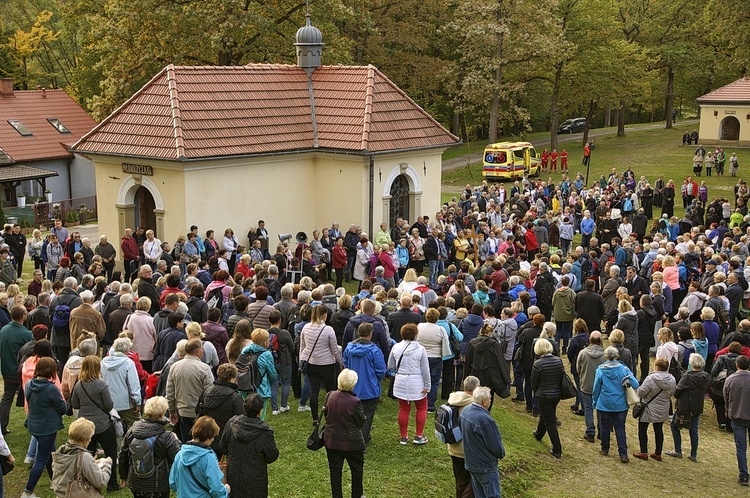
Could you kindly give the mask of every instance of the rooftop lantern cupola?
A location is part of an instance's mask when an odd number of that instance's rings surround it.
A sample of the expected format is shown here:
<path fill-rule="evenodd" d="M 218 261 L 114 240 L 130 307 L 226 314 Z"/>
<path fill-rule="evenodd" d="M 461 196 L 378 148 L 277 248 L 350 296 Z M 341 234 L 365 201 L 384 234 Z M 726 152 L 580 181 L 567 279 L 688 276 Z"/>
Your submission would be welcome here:
<path fill-rule="evenodd" d="M 296 41 L 294 45 L 297 47 L 297 56 L 298 66 L 306 71 L 309 76 L 314 70 L 321 65 L 321 59 L 323 44 L 322 35 L 319 29 L 311 25 L 309 12 L 306 16 L 306 25 L 298 29 L 296 36 Z"/>

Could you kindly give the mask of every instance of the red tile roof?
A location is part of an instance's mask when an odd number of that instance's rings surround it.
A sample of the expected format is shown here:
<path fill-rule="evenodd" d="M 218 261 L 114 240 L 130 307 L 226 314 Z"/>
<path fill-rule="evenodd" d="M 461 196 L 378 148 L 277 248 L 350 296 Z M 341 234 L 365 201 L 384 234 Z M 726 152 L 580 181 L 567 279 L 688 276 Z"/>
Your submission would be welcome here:
<path fill-rule="evenodd" d="M 97 124 L 64 90 L 31 90 L 29 91 L 14 91 L 13 96 L 0 94 L 0 148 L 17 163 L 71 157 L 68 148 Z M 33 135 L 24 137 L 9 124 L 8 120 L 19 120 Z M 71 133 L 60 133 L 47 119 L 57 118 Z"/>
<path fill-rule="evenodd" d="M 747 76 L 742 78 L 717 89 L 702 96 L 696 100 L 700 103 L 750 103 L 750 77 Z"/>
<path fill-rule="evenodd" d="M 295 65 L 252 64 L 238 67 L 192 67 L 168 66 L 72 148 L 82 152 L 176 160 L 248 155 L 314 148 L 312 109 L 306 73 Z M 312 77 L 319 149 L 361 152 L 379 152 L 451 145 L 459 141 L 373 66 L 322 66 L 314 71 Z"/>

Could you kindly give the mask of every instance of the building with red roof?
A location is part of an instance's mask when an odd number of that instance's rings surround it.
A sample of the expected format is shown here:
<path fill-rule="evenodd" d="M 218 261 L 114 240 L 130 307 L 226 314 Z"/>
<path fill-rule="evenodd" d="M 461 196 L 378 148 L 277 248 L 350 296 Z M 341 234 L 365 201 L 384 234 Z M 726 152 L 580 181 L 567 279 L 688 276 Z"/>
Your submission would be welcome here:
<path fill-rule="evenodd" d="M 746 76 L 706 94 L 696 99 L 701 109 L 700 118 L 699 139 L 701 143 L 711 145 L 750 145 L 750 77 Z"/>
<path fill-rule="evenodd" d="M 53 200 L 85 197 L 95 195 L 95 184 L 93 163 L 87 158 L 72 152 L 68 149 L 97 123 L 62 89 L 13 90 L 12 79 L 1 79 L 0 84 L 0 181 L 4 188 L 3 202 L 7 205 L 16 205 L 17 195 L 43 197 L 45 189 L 51 191 Z"/>
<path fill-rule="evenodd" d="M 345 231 L 349 224 L 359 225 L 374 238 L 381 221 L 391 225 L 397 216 L 413 222 L 418 215 L 434 215 L 440 206 L 442 152 L 459 141 L 374 66 L 322 66 L 320 61 L 323 42 L 319 31 L 308 23 L 297 32 L 298 65 L 257 64 L 235 67 L 189 67 L 169 65 L 72 147 L 75 152 L 91 158 L 95 164 L 98 195 L 113 201 L 111 210 L 99 205 L 99 222 L 102 233 L 121 232 L 138 224 L 155 229 L 158 238 L 172 242 L 194 224 L 202 231 L 214 228 L 218 240 L 228 226 L 246 243 L 244 236 L 262 218 L 271 234 L 309 232 L 339 222 Z"/>

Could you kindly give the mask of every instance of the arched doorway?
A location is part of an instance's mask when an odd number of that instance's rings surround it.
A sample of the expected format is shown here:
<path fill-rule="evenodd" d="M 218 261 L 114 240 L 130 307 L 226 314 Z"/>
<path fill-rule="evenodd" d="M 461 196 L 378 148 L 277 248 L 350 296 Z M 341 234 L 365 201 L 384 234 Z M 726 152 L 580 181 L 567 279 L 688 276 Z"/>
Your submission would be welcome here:
<path fill-rule="evenodd" d="M 135 213 L 135 224 L 144 226 L 145 228 L 154 230 L 156 236 L 158 237 L 156 222 L 156 214 L 155 212 L 156 206 L 154 198 L 150 191 L 145 186 L 140 186 L 137 190 L 134 197 Z"/>
<path fill-rule="evenodd" d="M 722 121 L 720 125 L 720 140 L 733 141 L 739 140 L 740 132 L 740 123 L 738 119 L 734 116 L 726 116 Z"/>
<path fill-rule="evenodd" d="M 391 227 L 395 225 L 396 219 L 400 217 L 406 220 L 409 220 L 409 190 L 410 190 L 408 178 L 403 173 L 395 178 L 391 185 L 390 192 L 390 206 L 389 219 Z"/>

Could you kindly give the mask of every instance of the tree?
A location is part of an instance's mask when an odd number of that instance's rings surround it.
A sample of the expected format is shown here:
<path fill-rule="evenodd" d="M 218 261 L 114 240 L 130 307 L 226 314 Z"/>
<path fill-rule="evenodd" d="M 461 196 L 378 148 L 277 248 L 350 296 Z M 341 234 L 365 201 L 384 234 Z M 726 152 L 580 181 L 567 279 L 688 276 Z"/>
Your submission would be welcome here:
<path fill-rule="evenodd" d="M 447 26 L 446 35 L 456 40 L 457 63 L 453 65 L 451 73 L 457 93 L 452 97 L 460 102 L 465 112 L 478 116 L 486 116 L 489 112 L 488 133 L 490 142 L 496 141 L 501 128 L 509 129 L 518 125 L 528 129 L 529 113 L 519 105 L 525 83 L 536 77 L 534 67 L 541 64 L 548 64 L 549 56 L 555 49 L 555 42 L 560 29 L 552 12 L 556 5 L 556 1 L 532 0 L 458 0 L 454 20 Z"/>
<path fill-rule="evenodd" d="M 9 55 L 15 62 L 18 69 L 18 74 L 11 74 L 16 80 L 20 82 L 23 89 L 28 89 L 29 85 L 29 80 L 33 77 L 30 73 L 29 63 L 31 59 L 38 57 L 45 43 L 49 43 L 57 39 L 57 34 L 44 25 L 52 18 L 53 12 L 45 10 L 39 13 L 35 21 L 28 31 L 18 29 L 9 37 L 5 46 L 8 50 Z"/>

